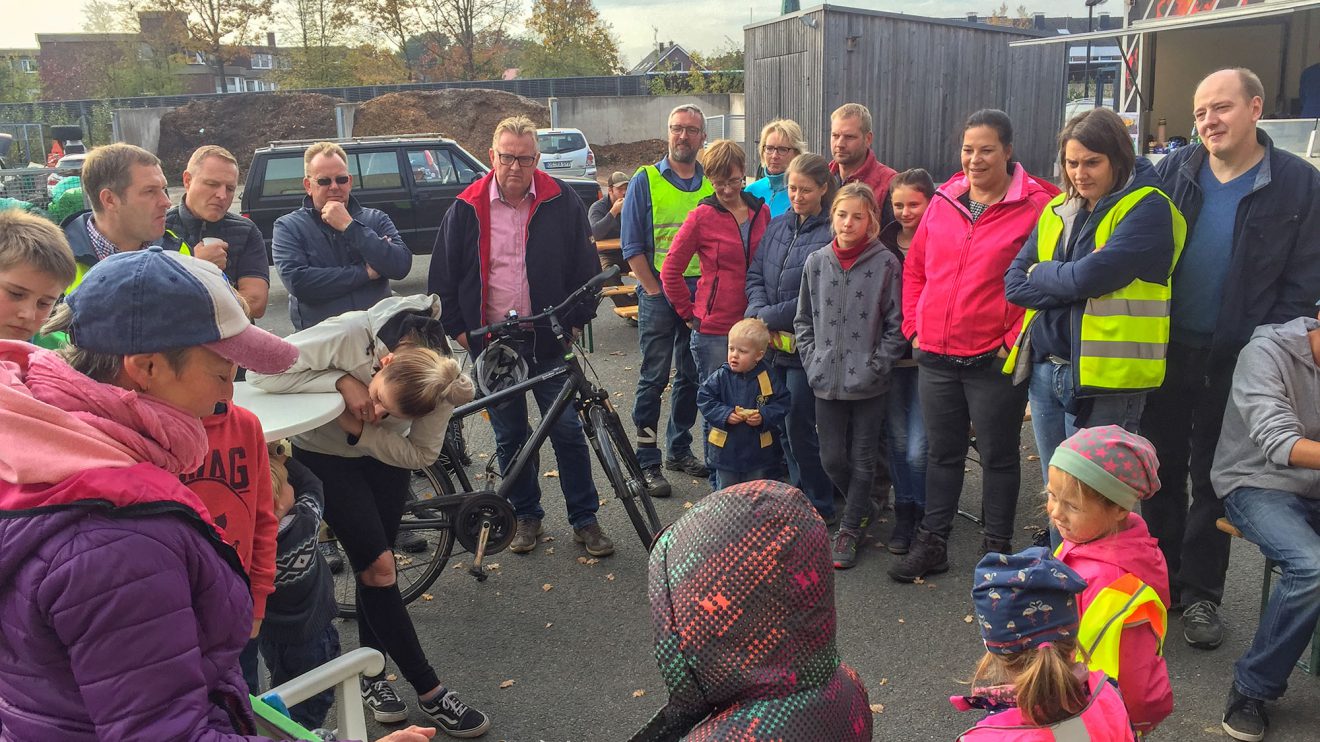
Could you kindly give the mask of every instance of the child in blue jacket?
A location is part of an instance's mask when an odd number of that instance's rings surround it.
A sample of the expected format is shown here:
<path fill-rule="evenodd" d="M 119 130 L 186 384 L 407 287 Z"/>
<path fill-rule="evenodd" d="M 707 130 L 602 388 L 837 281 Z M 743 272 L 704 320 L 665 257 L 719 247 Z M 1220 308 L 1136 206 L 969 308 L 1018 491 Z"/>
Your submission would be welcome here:
<path fill-rule="evenodd" d="M 738 322 L 728 331 L 728 361 L 707 378 L 698 391 L 698 406 L 710 427 L 708 440 L 711 445 L 708 464 L 716 473 L 717 489 L 723 489 L 738 483 L 771 478 L 781 463 L 781 444 L 782 427 L 789 409 L 789 396 L 783 381 L 764 360 L 770 341 L 770 330 L 760 319 L 750 318 Z"/>

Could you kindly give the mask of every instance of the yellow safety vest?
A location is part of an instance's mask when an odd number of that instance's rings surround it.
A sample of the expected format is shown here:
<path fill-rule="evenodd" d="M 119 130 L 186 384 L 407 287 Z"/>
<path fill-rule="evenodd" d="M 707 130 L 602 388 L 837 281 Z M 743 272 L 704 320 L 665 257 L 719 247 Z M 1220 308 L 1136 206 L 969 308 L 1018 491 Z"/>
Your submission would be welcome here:
<path fill-rule="evenodd" d="M 93 267 L 85 264 L 80 261 L 76 263 L 76 272 L 74 280 L 66 290 L 65 295 L 71 294 L 81 283 L 87 273 Z M 178 250 L 181 254 L 191 256 L 190 246 L 171 230 L 166 230 L 165 235 L 179 241 L 179 245 Z"/>
<path fill-rule="evenodd" d="M 1148 186 L 1137 189 L 1120 199 L 1102 218 L 1095 231 L 1094 251 L 1101 251 L 1123 217 L 1148 196 L 1156 193 L 1168 203 L 1173 223 L 1174 253 L 1165 283 L 1152 283 L 1138 279 L 1115 292 L 1087 300 L 1082 316 L 1079 357 L 1072 359 L 1078 374 L 1078 393 L 1134 392 L 1158 389 L 1164 380 L 1170 327 L 1171 277 L 1185 244 L 1186 226 L 1184 218 L 1167 195 L 1157 188 Z M 1061 194 L 1051 200 L 1040 216 L 1037 228 L 1038 262 L 1054 260 L 1057 247 L 1064 238 L 1065 221 L 1055 212 L 1068 198 Z M 1019 353 L 1038 310 L 1026 309 L 1022 329 L 1004 365 L 1004 373 L 1012 375 L 1019 361 Z"/>
<path fill-rule="evenodd" d="M 1099 591 L 1083 614 L 1078 629 L 1079 661 L 1087 661 L 1089 670 L 1103 672 L 1113 678 L 1120 679 L 1120 655 L 1122 630 L 1148 622 L 1158 638 L 1157 652 L 1161 656 L 1167 628 L 1167 610 L 1154 589 L 1130 572 Z"/>
<path fill-rule="evenodd" d="M 647 165 L 639 169 L 646 173 L 650 190 L 654 248 L 653 265 L 658 274 L 670 247 L 682 224 L 701 199 L 714 194 L 714 187 L 703 175 L 701 185 L 695 192 L 682 191 L 663 177 L 658 168 L 653 165 Z M 696 277 L 700 275 L 699 259 L 695 254 L 682 274 L 686 277 Z"/>

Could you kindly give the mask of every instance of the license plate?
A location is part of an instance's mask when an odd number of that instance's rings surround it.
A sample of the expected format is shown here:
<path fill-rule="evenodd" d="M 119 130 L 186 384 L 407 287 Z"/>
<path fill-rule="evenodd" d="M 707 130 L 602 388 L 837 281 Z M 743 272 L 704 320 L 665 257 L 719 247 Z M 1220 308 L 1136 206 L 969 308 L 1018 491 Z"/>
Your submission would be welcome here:
<path fill-rule="evenodd" d="M 572 163 L 571 161 L 558 161 L 554 162 L 548 162 L 544 163 L 546 169 L 563 169 L 571 167 Z"/>

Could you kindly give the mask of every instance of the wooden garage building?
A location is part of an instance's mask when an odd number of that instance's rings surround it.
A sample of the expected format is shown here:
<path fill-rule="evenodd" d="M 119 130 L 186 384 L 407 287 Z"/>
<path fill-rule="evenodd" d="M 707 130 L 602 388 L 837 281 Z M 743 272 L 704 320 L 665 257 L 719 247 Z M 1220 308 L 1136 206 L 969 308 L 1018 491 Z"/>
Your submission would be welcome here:
<path fill-rule="evenodd" d="M 895 168 L 926 167 L 940 184 L 958 169 L 962 124 L 969 114 L 981 108 L 1003 108 L 1014 120 L 1016 157 L 1034 174 L 1053 178 L 1056 151 L 1055 138 L 1062 124 L 1066 70 L 1059 47 L 1010 48 L 1009 42 L 1039 37 L 1041 32 L 887 12 L 822 5 L 745 27 L 746 130 L 751 148 L 764 123 L 782 116 L 801 123 L 809 149 L 828 155 L 830 112 L 846 102 L 861 102 L 871 110 L 875 121 L 874 150 L 881 161 Z"/>

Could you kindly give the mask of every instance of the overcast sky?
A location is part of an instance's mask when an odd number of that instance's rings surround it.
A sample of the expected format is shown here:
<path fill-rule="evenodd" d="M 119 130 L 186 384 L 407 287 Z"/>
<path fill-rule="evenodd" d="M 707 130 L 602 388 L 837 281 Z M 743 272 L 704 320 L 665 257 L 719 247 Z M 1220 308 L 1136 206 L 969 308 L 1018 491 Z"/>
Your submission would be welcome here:
<path fill-rule="evenodd" d="M 710 51 L 734 45 L 742 47 L 742 27 L 750 22 L 762 21 L 777 15 L 781 6 L 781 0 L 707 0 L 699 2 L 676 0 L 595 0 L 596 7 L 612 26 L 619 40 L 626 65 L 633 65 L 652 48 L 655 40 L 676 42 L 691 50 Z M 72 6 L 80 6 L 83 0 L 51 6 L 29 1 L 5 3 L 4 24 L 0 26 L 0 48 L 36 47 L 35 33 L 77 32 L 82 30 L 81 11 L 66 10 Z M 944 17 L 961 16 L 970 11 L 988 14 L 1001 3 L 990 0 L 838 0 L 838 5 Z M 1044 11 L 1052 15 L 1069 14 L 1085 16 L 1084 0 L 1016 0 L 1008 3 L 1011 9 L 1023 3 L 1029 11 Z M 1112 0 L 1099 9 L 1119 13 L 1124 4 L 1118 0 Z M 810 7 L 820 4 L 818 0 L 803 0 L 802 7 Z"/>

